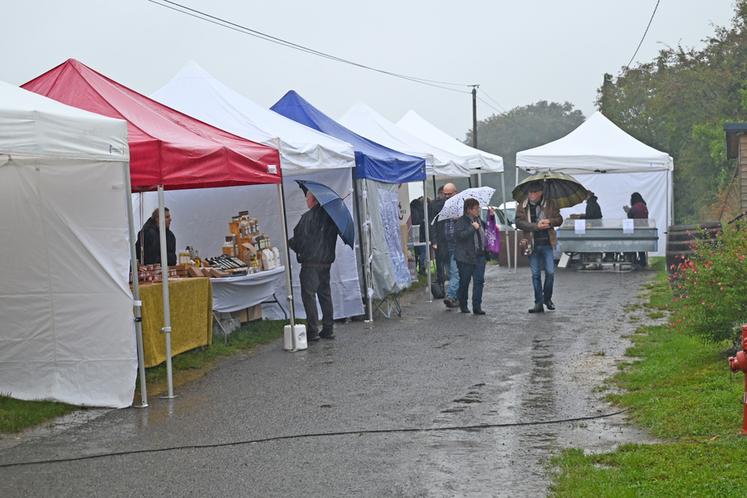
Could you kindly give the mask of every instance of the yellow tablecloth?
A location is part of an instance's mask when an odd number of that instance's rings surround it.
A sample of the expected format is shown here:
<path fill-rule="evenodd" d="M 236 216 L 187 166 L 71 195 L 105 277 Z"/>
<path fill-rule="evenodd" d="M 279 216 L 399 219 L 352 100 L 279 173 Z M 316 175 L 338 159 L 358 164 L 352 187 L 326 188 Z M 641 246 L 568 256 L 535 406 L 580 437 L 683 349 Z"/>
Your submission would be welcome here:
<path fill-rule="evenodd" d="M 171 325 L 172 329 L 171 338 L 172 355 L 176 355 L 195 348 L 212 344 L 212 290 L 209 278 L 169 279 Z M 161 330 L 163 326 L 162 283 L 153 283 L 140 285 L 140 294 L 142 305 L 142 314 L 144 357 L 146 367 L 156 366 L 166 360 L 165 349 L 165 338 Z"/>

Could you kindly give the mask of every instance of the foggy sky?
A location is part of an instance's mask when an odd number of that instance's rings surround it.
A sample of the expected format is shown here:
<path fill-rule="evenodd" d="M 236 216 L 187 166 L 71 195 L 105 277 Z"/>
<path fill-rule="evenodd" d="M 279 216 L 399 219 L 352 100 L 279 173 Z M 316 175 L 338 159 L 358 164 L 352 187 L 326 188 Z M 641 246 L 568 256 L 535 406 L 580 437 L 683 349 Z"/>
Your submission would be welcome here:
<path fill-rule="evenodd" d="M 541 100 L 570 101 L 589 116 L 604 72 L 616 75 L 634 53 L 656 0 L 608 1 L 604 0 L 530 1 L 395 1 L 359 2 L 347 0 L 295 1 L 181 0 L 183 4 L 283 38 L 368 65 L 425 78 L 470 84 L 476 83 L 505 110 Z M 24 83 L 71 57 L 142 93 L 149 94 L 167 82 L 182 65 L 192 59 L 229 86 L 268 108 L 290 88 L 336 119 L 357 101 L 363 101 L 395 122 L 410 108 L 460 140 L 471 125 L 471 97 L 404 81 L 304 54 L 188 17 L 143 0 L 2 0 L 3 39 L 1 52 L 0 80 L 15 84 Z M 701 40 L 714 33 L 714 25 L 729 25 L 734 7 L 732 0 L 662 0 L 648 35 L 635 60 L 649 61 L 666 45 L 702 46 Z M 497 112 L 479 101 L 479 118 Z"/>

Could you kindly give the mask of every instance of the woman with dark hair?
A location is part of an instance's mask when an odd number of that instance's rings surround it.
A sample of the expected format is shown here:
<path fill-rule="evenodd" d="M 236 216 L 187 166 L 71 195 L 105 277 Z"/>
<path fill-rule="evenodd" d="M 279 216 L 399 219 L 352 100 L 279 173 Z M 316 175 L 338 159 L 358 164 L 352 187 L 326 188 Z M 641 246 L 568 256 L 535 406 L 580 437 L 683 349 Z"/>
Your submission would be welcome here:
<path fill-rule="evenodd" d="M 631 195 L 630 202 L 630 207 L 626 206 L 623 208 L 626 212 L 629 219 L 648 219 L 649 214 L 648 212 L 647 205 L 640 193 L 635 192 Z M 638 252 L 635 259 L 635 263 L 640 267 L 644 269 L 647 265 L 647 252 Z"/>
<path fill-rule="evenodd" d="M 470 313 L 467 303 L 470 280 L 473 280 L 472 301 L 472 312 L 476 315 L 484 315 L 481 305 L 486 261 L 485 240 L 485 230 L 486 226 L 480 215 L 480 205 L 476 199 L 469 198 L 464 201 L 464 214 L 456 221 L 455 230 L 455 237 L 456 241 L 455 254 L 459 275 L 459 281 L 458 298 L 461 313 Z"/>

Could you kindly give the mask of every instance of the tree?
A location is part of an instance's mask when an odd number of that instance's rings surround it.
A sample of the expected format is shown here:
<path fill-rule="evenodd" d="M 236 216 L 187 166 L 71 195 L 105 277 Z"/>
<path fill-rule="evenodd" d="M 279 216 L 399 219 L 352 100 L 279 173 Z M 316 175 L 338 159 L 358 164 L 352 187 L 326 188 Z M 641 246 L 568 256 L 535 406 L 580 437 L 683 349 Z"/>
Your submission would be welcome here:
<path fill-rule="evenodd" d="M 515 156 L 517 152 L 544 144 L 562 137 L 580 125 L 585 119 L 583 113 L 568 102 L 562 104 L 553 102 L 541 101 L 533 104 L 516 108 L 504 113 L 492 115 L 486 119 L 478 122 L 478 148 L 499 155 L 504 159 L 507 195 L 510 199 L 510 191 L 515 184 Z M 500 188 L 500 180 L 498 175 L 484 175 L 482 183 Z M 465 143 L 472 145 L 472 130 L 467 133 Z"/>
<path fill-rule="evenodd" d="M 737 2 L 735 15 L 730 28 L 717 28 L 702 50 L 687 49 L 681 46 L 662 50 L 653 61 L 634 67 L 624 67 L 615 81 L 606 78 L 598 92 L 597 105 L 609 119 L 638 139 L 673 156 L 675 165 L 674 178 L 674 199 L 675 221 L 681 223 L 703 221 L 712 216 L 714 203 L 724 198 L 733 176 L 734 165 L 726 159 L 723 125 L 726 121 L 747 121 L 747 0 Z"/>

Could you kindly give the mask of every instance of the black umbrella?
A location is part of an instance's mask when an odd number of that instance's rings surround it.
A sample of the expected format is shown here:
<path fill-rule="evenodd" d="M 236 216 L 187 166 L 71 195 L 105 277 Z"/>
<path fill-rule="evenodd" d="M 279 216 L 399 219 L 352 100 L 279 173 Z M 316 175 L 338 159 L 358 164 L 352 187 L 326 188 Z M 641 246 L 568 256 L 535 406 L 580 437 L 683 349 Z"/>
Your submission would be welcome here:
<path fill-rule="evenodd" d="M 551 171 L 542 171 L 528 177 L 519 183 L 512 192 L 513 197 L 518 203 L 522 203 L 527 197 L 528 189 L 529 185 L 536 182 L 542 184 L 543 192 L 543 199 L 552 200 L 556 203 L 559 208 L 572 207 L 582 202 L 587 198 L 588 192 L 586 188 L 582 185 L 572 176 L 564 173 Z"/>

